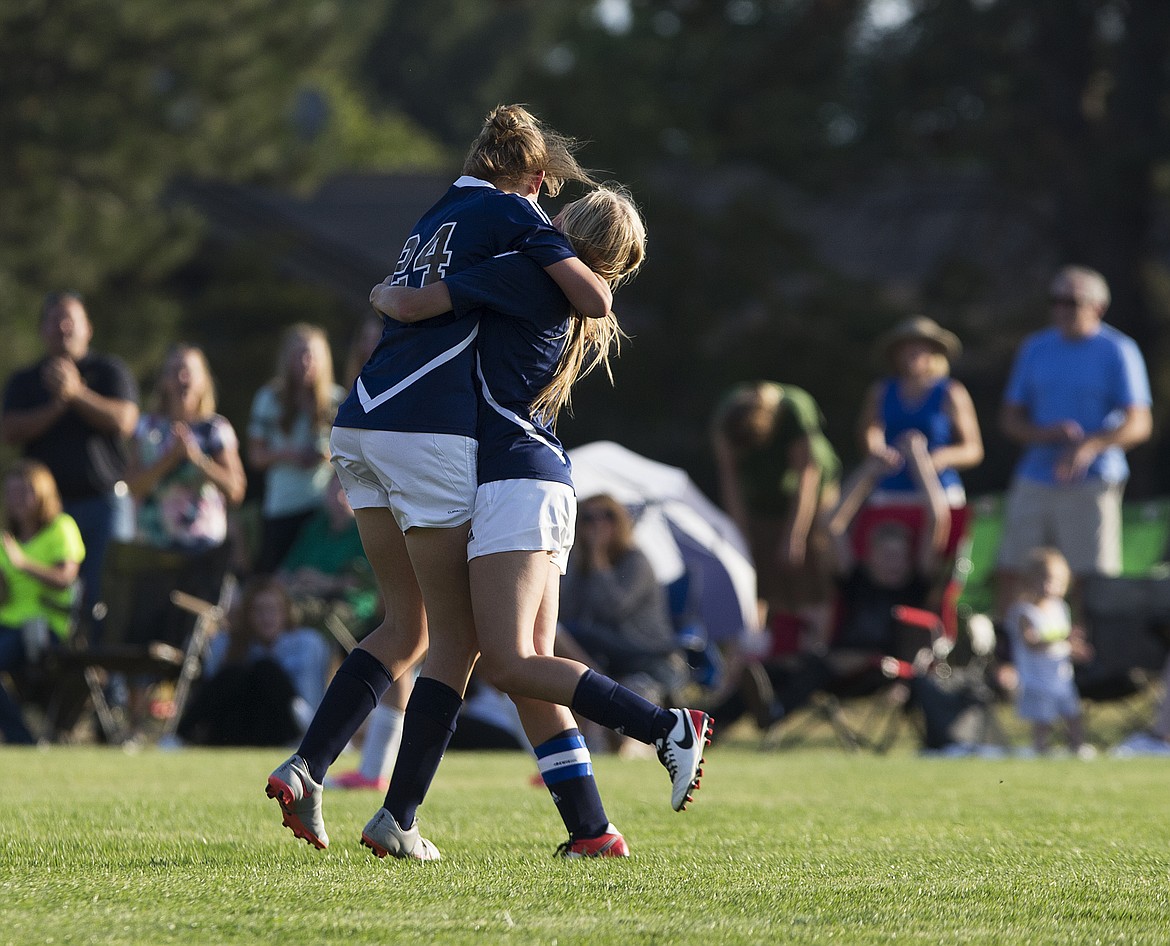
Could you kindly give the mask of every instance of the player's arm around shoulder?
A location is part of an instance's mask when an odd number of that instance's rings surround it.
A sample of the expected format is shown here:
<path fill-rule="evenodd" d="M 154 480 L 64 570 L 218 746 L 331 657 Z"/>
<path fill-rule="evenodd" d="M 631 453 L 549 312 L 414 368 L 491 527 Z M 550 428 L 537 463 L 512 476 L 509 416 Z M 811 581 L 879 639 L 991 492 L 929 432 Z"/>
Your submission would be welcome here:
<path fill-rule="evenodd" d="M 393 286 L 384 282 L 374 287 L 370 295 L 370 303 L 378 311 L 399 322 L 410 324 L 444 314 L 452 310 L 452 302 L 448 287 L 440 281 L 418 289 L 405 286 Z"/>
<path fill-rule="evenodd" d="M 545 267 L 545 271 L 557 284 L 568 300 L 573 310 L 578 316 L 589 319 L 603 319 L 610 313 L 612 305 L 612 293 L 607 284 L 578 257 L 572 256 Z"/>

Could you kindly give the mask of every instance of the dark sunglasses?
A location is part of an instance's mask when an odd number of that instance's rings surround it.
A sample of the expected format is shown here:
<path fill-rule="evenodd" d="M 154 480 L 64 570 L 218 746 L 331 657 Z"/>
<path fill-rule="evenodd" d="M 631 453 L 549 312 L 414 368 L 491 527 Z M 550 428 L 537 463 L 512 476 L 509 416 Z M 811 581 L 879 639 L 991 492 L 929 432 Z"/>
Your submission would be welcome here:
<path fill-rule="evenodd" d="M 611 522 L 615 521 L 615 515 L 610 511 L 605 510 L 601 511 L 586 512 L 579 515 L 579 520 L 583 523 L 606 522 Z"/>
<path fill-rule="evenodd" d="M 1083 301 L 1074 296 L 1054 295 L 1050 297 L 1050 305 L 1055 306 L 1064 306 L 1077 307 L 1081 305 Z"/>

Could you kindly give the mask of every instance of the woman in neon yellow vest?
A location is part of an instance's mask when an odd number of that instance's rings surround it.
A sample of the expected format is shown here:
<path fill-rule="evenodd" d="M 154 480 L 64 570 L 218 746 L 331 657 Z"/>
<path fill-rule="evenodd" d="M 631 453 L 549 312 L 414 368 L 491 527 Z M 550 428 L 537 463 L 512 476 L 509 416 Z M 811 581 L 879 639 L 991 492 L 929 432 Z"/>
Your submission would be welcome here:
<path fill-rule="evenodd" d="M 68 634 L 79 569 L 86 553 L 80 532 L 73 518 L 64 512 L 54 477 L 47 467 L 33 460 L 20 460 L 9 469 L 3 479 L 4 532 L 0 533 L 0 648 L 0 671 L 15 671 L 36 660 L 46 646 L 64 639 Z M 10 695 L 0 685 L 0 731 L 7 743 L 30 743 L 34 741 Z"/>

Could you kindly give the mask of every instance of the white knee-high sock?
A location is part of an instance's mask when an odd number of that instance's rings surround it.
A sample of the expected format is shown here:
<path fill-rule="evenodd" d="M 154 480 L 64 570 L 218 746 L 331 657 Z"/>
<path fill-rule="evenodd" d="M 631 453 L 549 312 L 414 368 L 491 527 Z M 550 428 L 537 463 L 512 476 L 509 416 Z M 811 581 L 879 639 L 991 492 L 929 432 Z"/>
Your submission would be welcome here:
<path fill-rule="evenodd" d="M 362 747 L 359 773 L 369 779 L 388 779 L 392 773 L 401 741 L 404 717 L 403 710 L 379 704 L 370 715 Z"/>

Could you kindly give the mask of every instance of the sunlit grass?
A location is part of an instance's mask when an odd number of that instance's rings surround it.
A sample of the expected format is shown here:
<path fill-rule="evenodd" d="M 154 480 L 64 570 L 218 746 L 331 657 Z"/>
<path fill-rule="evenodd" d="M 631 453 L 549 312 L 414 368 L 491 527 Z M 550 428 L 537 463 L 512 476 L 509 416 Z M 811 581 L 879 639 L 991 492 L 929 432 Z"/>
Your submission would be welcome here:
<path fill-rule="evenodd" d="M 712 749 L 702 791 L 688 812 L 670 812 L 666 779 L 655 760 L 596 760 L 610 818 L 625 832 L 635 855 L 628 861 L 562 862 L 551 857 L 564 832 L 545 791 L 528 784 L 534 766 L 521 754 L 448 754 L 420 820 L 445 857 L 438 865 L 377 861 L 356 843 L 361 827 L 380 803 L 378 794 L 326 793 L 331 848 L 315 852 L 280 827 L 276 806 L 262 795 L 265 776 L 282 756 L 274 751 L 123 752 L 93 748 L 0 749 L 6 817 L 0 830 L 0 943 L 554 943 L 1165 943 L 1170 925 L 1170 822 L 1165 816 L 1169 767 L 1160 760 L 927 760 L 902 752 L 883 758 L 820 749 L 766 754 L 739 745 Z"/>

